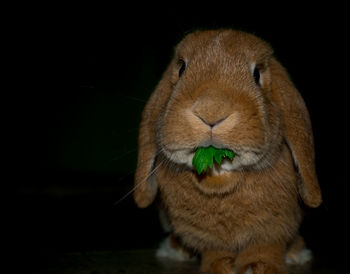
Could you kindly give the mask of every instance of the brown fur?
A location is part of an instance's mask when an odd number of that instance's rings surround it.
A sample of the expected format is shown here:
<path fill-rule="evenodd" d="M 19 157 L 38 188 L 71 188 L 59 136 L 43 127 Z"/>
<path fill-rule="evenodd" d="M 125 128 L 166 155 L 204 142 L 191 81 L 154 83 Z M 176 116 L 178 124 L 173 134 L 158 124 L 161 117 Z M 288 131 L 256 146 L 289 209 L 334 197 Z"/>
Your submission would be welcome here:
<path fill-rule="evenodd" d="M 284 68 L 276 61 L 268 44 L 252 35 L 234 30 L 200 31 L 190 34 L 178 45 L 173 59 L 144 109 L 140 126 L 138 167 L 135 176 L 135 188 L 134 197 L 138 206 L 145 207 L 152 203 L 159 189 L 162 200 L 167 209 L 175 234 L 181 237 L 184 244 L 202 253 L 202 270 L 214 273 L 233 273 L 233 267 L 241 274 L 249 267 L 256 273 L 286 273 L 284 258 L 289 248 L 298 238 L 298 230 L 302 215 L 298 200 L 299 193 L 307 206 L 316 207 L 321 203 L 321 196 L 315 172 L 312 130 L 307 110 L 301 97 L 290 81 Z M 233 161 L 214 169 L 203 176 L 196 175 L 190 163 L 196 147 L 209 145 L 231 149 L 237 153 Z M 255 83 L 251 68 L 255 64 L 259 68 L 262 85 Z M 183 74 L 179 76 L 180 58 L 188 64 Z"/>

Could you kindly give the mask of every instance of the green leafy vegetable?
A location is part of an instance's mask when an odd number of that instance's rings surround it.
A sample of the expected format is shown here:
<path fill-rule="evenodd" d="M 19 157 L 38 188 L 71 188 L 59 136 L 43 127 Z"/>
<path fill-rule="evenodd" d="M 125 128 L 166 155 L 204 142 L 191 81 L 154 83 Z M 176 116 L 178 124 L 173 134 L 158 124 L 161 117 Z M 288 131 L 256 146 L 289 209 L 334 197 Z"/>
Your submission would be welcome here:
<path fill-rule="evenodd" d="M 210 147 L 204 147 L 198 148 L 193 158 L 193 159 L 192 163 L 196 170 L 199 175 L 208 168 L 212 168 L 213 166 L 213 160 L 215 159 L 216 162 L 220 165 L 223 158 L 227 157 L 232 160 L 233 159 L 235 155 L 233 151 L 225 149 L 217 149 L 212 146 L 208 146 Z"/>

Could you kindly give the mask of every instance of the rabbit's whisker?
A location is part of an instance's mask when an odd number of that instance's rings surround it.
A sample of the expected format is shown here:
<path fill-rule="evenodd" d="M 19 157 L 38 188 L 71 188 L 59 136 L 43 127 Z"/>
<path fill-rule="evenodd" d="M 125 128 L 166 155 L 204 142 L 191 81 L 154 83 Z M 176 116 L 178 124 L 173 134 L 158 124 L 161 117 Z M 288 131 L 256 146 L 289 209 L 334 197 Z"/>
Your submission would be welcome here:
<path fill-rule="evenodd" d="M 164 158 L 148 175 L 146 178 L 137 184 L 129 191 L 117 201 L 114 204 L 114 206 L 116 206 L 124 200 L 135 191 L 138 187 L 144 183 L 146 183 L 149 178 L 158 170 L 161 165 L 166 164 L 170 161 L 169 160 L 165 158 Z M 162 149 L 157 152 L 156 157 L 163 152 L 163 149 Z M 148 162 L 147 158 L 146 160 L 142 161 L 141 165 L 142 164 L 148 163 Z"/>

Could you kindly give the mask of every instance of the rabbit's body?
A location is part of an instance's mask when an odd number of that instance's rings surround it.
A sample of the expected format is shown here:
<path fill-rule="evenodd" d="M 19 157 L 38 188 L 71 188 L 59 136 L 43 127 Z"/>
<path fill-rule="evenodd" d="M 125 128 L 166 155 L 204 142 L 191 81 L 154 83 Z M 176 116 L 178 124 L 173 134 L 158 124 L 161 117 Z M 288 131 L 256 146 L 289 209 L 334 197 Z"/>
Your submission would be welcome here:
<path fill-rule="evenodd" d="M 234 266 L 240 274 L 250 267 L 254 273 L 285 273 L 284 258 L 289 248 L 296 245 L 302 212 L 299 203 L 299 195 L 308 206 L 315 207 L 322 202 L 314 166 L 313 138 L 309 117 L 303 100 L 290 81 L 284 69 L 273 57 L 270 46 L 254 36 L 242 32 L 229 30 L 195 32 L 189 35 L 178 45 L 174 58 L 147 104 L 143 113 L 140 127 L 138 168 L 135 177 L 135 201 L 141 207 L 146 207 L 154 200 L 158 188 L 175 234 L 181 238 L 184 244 L 202 253 L 202 270 L 217 273 L 233 273 Z M 213 146 L 234 151 L 236 155 L 233 160 L 225 159 L 203 175 L 197 175 L 191 163 L 197 147 Z"/>
<path fill-rule="evenodd" d="M 255 242 L 261 241 L 266 242 L 278 242 L 289 243 L 296 237 L 301 217 L 301 212 L 298 205 L 297 180 L 294 170 L 287 170 L 291 165 L 285 165 L 292 160 L 286 146 L 282 145 L 281 158 L 266 174 L 262 171 L 251 172 L 247 176 L 243 176 L 238 172 L 223 174 L 200 180 L 192 172 L 185 169 L 180 171 L 169 168 L 160 168 L 157 177 L 162 198 L 165 203 L 176 235 L 180 235 L 185 243 L 201 252 L 215 249 L 236 252 L 241 248 Z M 228 181 L 236 186 L 233 191 L 222 195 L 212 195 L 204 193 L 200 188 L 201 183 L 215 184 L 223 181 Z"/>

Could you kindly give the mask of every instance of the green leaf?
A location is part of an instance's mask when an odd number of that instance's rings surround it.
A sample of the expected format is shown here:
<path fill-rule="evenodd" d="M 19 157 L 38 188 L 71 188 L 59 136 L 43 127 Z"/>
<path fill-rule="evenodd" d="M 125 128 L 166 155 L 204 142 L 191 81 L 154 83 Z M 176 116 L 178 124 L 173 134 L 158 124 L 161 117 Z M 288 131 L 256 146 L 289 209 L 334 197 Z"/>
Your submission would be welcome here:
<path fill-rule="evenodd" d="M 212 146 L 208 146 L 210 147 L 204 147 L 198 148 L 193 158 L 193 159 L 192 163 L 196 170 L 199 175 L 208 168 L 212 168 L 213 166 L 213 160 L 215 159 L 216 162 L 220 165 L 224 157 L 228 157 L 229 159 L 233 160 L 234 156 L 235 155 L 233 151 L 225 149 L 217 149 Z"/>
<path fill-rule="evenodd" d="M 194 156 L 192 163 L 196 169 L 198 174 L 200 174 L 209 167 L 212 168 L 213 164 L 213 155 L 215 151 L 216 150 L 210 147 L 209 147 L 207 148 L 201 148 L 197 149 L 196 153 Z"/>
<path fill-rule="evenodd" d="M 225 154 L 223 150 L 216 150 L 214 156 L 215 161 L 220 165 L 223 157 L 225 156 Z"/>
<path fill-rule="evenodd" d="M 233 151 L 229 150 L 224 150 L 225 155 L 223 156 L 227 157 L 231 160 L 233 160 L 233 159 L 235 155 Z"/>

